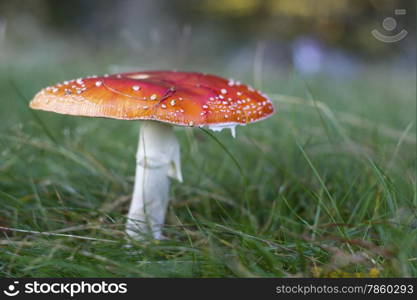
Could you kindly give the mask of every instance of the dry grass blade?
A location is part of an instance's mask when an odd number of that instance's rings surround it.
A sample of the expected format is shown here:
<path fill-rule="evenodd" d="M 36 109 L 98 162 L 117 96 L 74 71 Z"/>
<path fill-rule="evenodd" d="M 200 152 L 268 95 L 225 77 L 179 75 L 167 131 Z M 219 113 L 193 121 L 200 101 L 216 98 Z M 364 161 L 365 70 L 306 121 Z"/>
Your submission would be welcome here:
<path fill-rule="evenodd" d="M 117 243 L 117 241 L 104 239 L 95 238 L 83 236 L 67 234 L 56 233 L 52 232 L 43 232 L 39 231 L 25 230 L 21 229 L 4 227 L 0 227 L 0 230 L 7 231 L 32 234 L 48 236 L 65 237 L 79 239 L 95 241 L 106 242 L 113 243 Z"/>

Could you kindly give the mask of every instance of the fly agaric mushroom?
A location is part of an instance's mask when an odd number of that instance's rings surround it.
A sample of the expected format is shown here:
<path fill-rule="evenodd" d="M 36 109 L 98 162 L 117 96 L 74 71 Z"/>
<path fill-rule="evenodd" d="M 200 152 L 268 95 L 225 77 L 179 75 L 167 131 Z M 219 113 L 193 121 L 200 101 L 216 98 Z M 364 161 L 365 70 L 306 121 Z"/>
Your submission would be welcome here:
<path fill-rule="evenodd" d="M 173 125 L 193 127 L 201 127 L 206 126 L 214 131 L 230 128 L 234 137 L 236 125 L 246 125 L 266 118 L 274 114 L 274 108 L 267 96 L 251 87 L 234 80 L 206 74 L 170 71 L 146 71 L 100 76 L 95 76 L 63 82 L 41 90 L 30 103 L 30 108 L 63 114 L 81 116 L 110 118 L 128 120 L 142 120 L 136 160 L 136 171 L 133 195 L 126 226 L 126 231 L 129 236 L 140 239 L 143 234 L 150 234 L 157 239 L 162 238 L 161 229 L 163 225 L 169 197 L 169 177 L 182 181 L 179 144 L 172 129 Z"/>

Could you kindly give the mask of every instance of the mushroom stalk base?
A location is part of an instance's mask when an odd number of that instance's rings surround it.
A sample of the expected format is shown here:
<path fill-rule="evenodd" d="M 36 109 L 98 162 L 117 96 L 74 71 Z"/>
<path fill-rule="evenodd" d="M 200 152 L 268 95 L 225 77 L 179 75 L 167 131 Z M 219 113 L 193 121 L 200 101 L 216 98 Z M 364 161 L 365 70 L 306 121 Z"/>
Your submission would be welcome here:
<path fill-rule="evenodd" d="M 162 239 L 162 229 L 169 200 L 169 195 L 170 177 L 182 181 L 179 144 L 173 132 L 172 126 L 153 121 L 142 121 L 140 130 L 138 150 L 136 156 L 136 171 L 133 195 L 126 226 L 126 233 L 134 239 L 142 239 L 147 236 L 157 239 Z"/>

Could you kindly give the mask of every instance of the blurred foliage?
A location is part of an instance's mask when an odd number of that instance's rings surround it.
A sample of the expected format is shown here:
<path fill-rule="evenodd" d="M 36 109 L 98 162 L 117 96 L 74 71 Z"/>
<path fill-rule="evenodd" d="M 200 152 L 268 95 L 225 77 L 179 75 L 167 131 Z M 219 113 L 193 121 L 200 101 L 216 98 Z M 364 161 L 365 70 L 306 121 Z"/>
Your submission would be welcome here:
<path fill-rule="evenodd" d="M 249 33 L 264 39 L 272 39 L 291 40 L 300 35 L 311 35 L 330 45 L 351 50 L 358 54 L 374 55 L 380 53 L 385 53 L 392 49 L 384 48 L 378 41 L 369 39 L 369 32 L 374 28 L 378 28 L 383 17 L 392 14 L 396 8 L 408 8 L 409 14 L 399 21 L 399 25 L 413 30 L 415 26 L 415 2 L 399 0 L 395 1 L 355 0 L 340 0 L 336 1 L 328 0 L 313 1 L 305 0 L 205 0 L 203 1 L 194 1 L 195 6 L 187 6 L 188 1 L 182 1 L 182 7 L 188 7 L 184 16 L 195 20 L 203 17 L 220 21 L 225 31 L 230 30 L 233 36 L 245 35 Z"/>
<path fill-rule="evenodd" d="M 415 1 L 401 0 L 323 0 L 319 1 L 301 0 L 186 0 L 164 1 L 160 0 L 124 1 L 92 1 L 18 0 L 12 1 L 0 0 L 0 17 L 10 21 L 17 18 L 24 19 L 35 19 L 43 28 L 59 34 L 65 34 L 67 38 L 80 38 L 91 44 L 113 43 L 126 30 L 150 36 L 150 42 L 157 43 L 162 37 L 156 28 L 170 35 L 177 30 L 193 31 L 215 42 L 218 36 L 225 36 L 222 47 L 232 47 L 241 42 L 247 42 L 251 40 L 276 40 L 284 43 L 302 35 L 313 36 L 327 45 L 349 50 L 359 54 L 378 58 L 387 53 L 394 53 L 414 43 L 415 13 Z M 375 28 L 380 29 L 383 18 L 394 15 L 395 8 L 405 8 L 408 13 L 404 16 L 397 16 L 398 30 L 405 28 L 411 32 L 408 43 L 402 43 L 396 47 L 389 47 L 370 37 L 370 31 Z"/>

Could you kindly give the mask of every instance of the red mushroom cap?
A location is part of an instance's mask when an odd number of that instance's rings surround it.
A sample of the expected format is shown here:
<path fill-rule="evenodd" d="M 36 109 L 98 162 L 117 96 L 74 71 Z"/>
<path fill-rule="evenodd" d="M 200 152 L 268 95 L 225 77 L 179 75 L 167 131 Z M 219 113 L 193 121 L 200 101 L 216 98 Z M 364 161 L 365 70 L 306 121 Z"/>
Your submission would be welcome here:
<path fill-rule="evenodd" d="M 272 103 L 266 95 L 252 88 L 237 81 L 229 80 L 213 75 L 198 73 L 167 71 L 145 71 L 110 75 L 99 77 L 95 76 L 63 82 L 41 90 L 30 103 L 31 108 L 64 114 L 95 117 L 103 117 L 130 120 L 153 120 L 177 125 L 188 126 L 233 125 L 252 123 L 266 118 L 274 114 L 274 108 Z"/>

